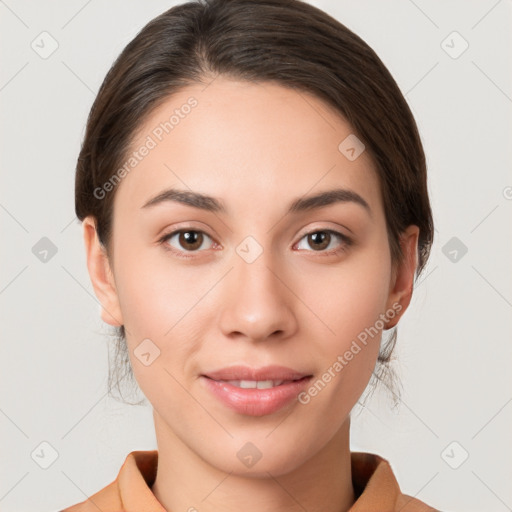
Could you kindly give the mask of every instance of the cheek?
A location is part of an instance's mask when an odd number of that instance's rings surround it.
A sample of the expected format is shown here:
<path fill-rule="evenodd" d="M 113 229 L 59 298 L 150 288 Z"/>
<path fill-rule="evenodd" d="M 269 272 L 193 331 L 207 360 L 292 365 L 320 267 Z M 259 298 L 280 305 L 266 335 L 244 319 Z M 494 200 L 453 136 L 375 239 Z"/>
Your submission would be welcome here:
<path fill-rule="evenodd" d="M 347 346 L 363 332 L 376 324 L 378 329 L 382 331 L 382 321 L 378 322 L 380 315 L 384 313 L 389 293 L 390 277 L 390 260 L 388 254 L 379 255 L 378 251 L 365 251 L 348 260 L 336 269 L 331 268 L 321 274 L 317 274 L 314 280 L 315 286 L 311 286 L 312 281 L 304 278 L 300 290 L 301 296 L 306 297 L 312 311 L 322 323 L 318 322 L 314 325 L 325 325 L 325 335 L 318 340 L 319 348 L 323 346 L 331 356 L 345 350 Z"/>
<path fill-rule="evenodd" d="M 172 335 L 174 330 L 179 330 L 187 321 L 187 315 L 194 314 L 194 307 L 209 290 L 211 283 L 208 274 L 196 267 L 180 265 L 166 257 L 163 249 L 136 248 L 131 243 L 129 247 L 118 247 L 123 257 L 118 263 L 116 282 L 120 306 L 126 327 L 138 336 L 149 337 L 153 336 L 159 340 Z"/>
<path fill-rule="evenodd" d="M 382 317 L 385 311 L 389 291 L 390 277 L 390 261 L 389 254 L 385 252 L 380 256 L 378 251 L 366 251 L 339 267 L 337 271 L 326 274 L 325 279 L 315 280 L 319 286 L 312 295 L 310 287 L 308 295 L 316 306 L 316 314 L 328 328 L 319 327 L 312 330 L 309 339 L 314 340 L 314 345 L 311 349 L 311 355 L 321 359 L 321 364 L 318 385 L 312 390 L 317 406 L 326 408 L 332 414 L 336 409 L 341 414 L 346 412 L 344 405 L 350 409 L 367 386 L 378 356 L 384 323 Z M 319 329 L 323 331 L 323 336 L 318 335 Z M 328 387 L 327 393 L 322 391 Z M 315 321 L 318 326 L 323 325 Z"/>
<path fill-rule="evenodd" d="M 364 280 L 347 278 L 344 282 L 345 286 L 338 294 L 344 298 L 325 302 L 325 317 L 334 334 L 327 332 L 326 336 L 313 338 L 315 343 L 310 352 L 316 358 L 318 371 L 302 395 L 297 398 L 304 408 L 304 422 L 317 429 L 319 439 L 328 439 L 335 433 L 361 396 L 369 382 L 379 354 L 382 331 L 379 319 L 385 305 L 385 293 L 375 293 L 379 287 L 386 289 L 387 282 L 379 281 L 379 273 L 369 273 Z M 319 416 L 324 420 L 320 427 L 315 423 Z"/>
<path fill-rule="evenodd" d="M 121 244 L 115 249 L 124 256 L 118 259 L 116 267 L 116 285 L 126 333 L 126 340 L 135 377 L 146 395 L 151 396 L 153 390 L 165 386 L 171 388 L 176 397 L 179 392 L 179 386 L 171 379 L 169 374 L 179 376 L 194 358 L 194 353 L 199 350 L 199 343 L 195 341 L 203 339 L 200 330 L 210 324 L 202 307 L 202 301 L 219 276 L 195 268 L 177 265 L 159 251 L 150 251 L 130 243 L 125 246 Z"/>

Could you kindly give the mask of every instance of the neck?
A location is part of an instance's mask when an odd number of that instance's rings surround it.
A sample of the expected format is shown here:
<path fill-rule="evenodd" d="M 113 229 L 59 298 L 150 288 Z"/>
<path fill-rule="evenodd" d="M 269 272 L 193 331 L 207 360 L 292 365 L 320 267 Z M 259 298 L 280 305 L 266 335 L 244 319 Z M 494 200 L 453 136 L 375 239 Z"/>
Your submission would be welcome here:
<path fill-rule="evenodd" d="M 154 411 L 155 427 L 158 449 L 158 465 L 156 478 L 151 491 L 167 511 L 193 511 L 226 512 L 243 510 L 249 512 L 265 510 L 271 512 L 317 512 L 347 512 L 355 501 L 352 479 L 349 440 L 350 416 L 329 442 L 309 460 L 287 474 L 257 478 L 225 472 L 211 465 L 190 449 L 172 433 L 159 415 Z"/>

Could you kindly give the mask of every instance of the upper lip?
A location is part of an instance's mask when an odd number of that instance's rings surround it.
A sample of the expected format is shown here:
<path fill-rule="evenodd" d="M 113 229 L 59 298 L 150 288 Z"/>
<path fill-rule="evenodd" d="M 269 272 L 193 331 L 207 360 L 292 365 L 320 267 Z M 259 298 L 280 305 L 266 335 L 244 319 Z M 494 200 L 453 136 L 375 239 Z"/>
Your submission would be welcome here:
<path fill-rule="evenodd" d="M 205 376 L 214 380 L 251 380 L 255 381 L 268 380 L 297 380 L 310 375 L 287 367 L 275 365 L 267 366 L 259 368 L 254 368 L 247 366 L 238 365 L 224 368 L 203 374 Z"/>

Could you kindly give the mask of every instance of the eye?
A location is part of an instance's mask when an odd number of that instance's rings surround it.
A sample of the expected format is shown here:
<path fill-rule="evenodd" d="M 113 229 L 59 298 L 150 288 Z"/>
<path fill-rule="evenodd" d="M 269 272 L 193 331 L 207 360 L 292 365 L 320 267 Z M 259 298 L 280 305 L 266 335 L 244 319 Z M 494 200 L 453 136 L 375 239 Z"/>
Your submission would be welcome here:
<path fill-rule="evenodd" d="M 306 234 L 301 240 L 297 246 L 299 250 L 304 248 L 299 246 L 304 238 L 308 244 L 312 247 L 314 252 L 323 252 L 329 254 L 335 254 L 344 251 L 351 245 L 352 241 L 350 238 L 343 234 L 333 230 L 327 229 L 323 230 L 317 230 Z M 333 249 L 331 244 L 335 238 L 341 243 L 338 247 Z M 323 250 L 331 246 L 331 250 Z"/>
<path fill-rule="evenodd" d="M 177 230 L 163 236 L 159 241 L 159 242 L 163 244 L 165 248 L 178 253 L 189 252 L 197 252 L 201 248 L 205 249 L 203 246 L 206 239 L 213 240 L 207 234 L 202 231 L 191 229 L 180 229 L 182 230 Z M 207 249 L 212 247 L 206 247 Z"/>
<path fill-rule="evenodd" d="M 186 253 L 192 253 L 211 248 L 214 243 L 211 237 L 202 231 L 194 229 L 180 229 L 164 235 L 159 241 L 165 249 L 174 252 L 178 257 L 189 258 L 194 256 L 187 256 Z M 346 250 L 352 244 L 352 240 L 345 235 L 336 231 L 329 229 L 313 231 L 304 235 L 297 245 L 297 249 L 305 249 L 300 246 L 304 239 L 314 251 L 327 255 L 336 254 Z M 204 243 L 209 239 L 213 243 L 208 247 L 204 247 Z M 338 240 L 338 247 L 332 248 L 333 241 Z"/>

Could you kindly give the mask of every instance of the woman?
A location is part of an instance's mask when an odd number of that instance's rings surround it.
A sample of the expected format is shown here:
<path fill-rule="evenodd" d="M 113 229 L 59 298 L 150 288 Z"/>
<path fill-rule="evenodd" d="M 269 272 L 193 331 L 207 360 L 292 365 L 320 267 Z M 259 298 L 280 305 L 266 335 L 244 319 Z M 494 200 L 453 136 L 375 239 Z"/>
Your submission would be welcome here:
<path fill-rule="evenodd" d="M 425 266 L 432 242 L 433 224 L 427 189 L 425 158 L 415 121 L 397 85 L 373 50 L 351 31 L 319 9 L 297 0 L 203 0 L 177 5 L 148 23 L 123 51 L 107 74 L 90 113 L 76 172 L 76 214 L 82 222 L 88 269 L 95 292 L 102 305 L 102 320 L 117 328 L 136 380 L 152 406 L 158 450 L 131 452 L 115 481 L 66 512 L 135 510 L 154 511 L 203 510 L 414 511 L 435 510 L 421 501 L 402 494 L 388 461 L 374 454 L 349 451 L 350 412 L 373 376 L 385 368 L 396 340 L 394 328 L 410 303 L 415 278 Z M 387 344 L 381 344 L 383 330 L 393 334 Z"/>

